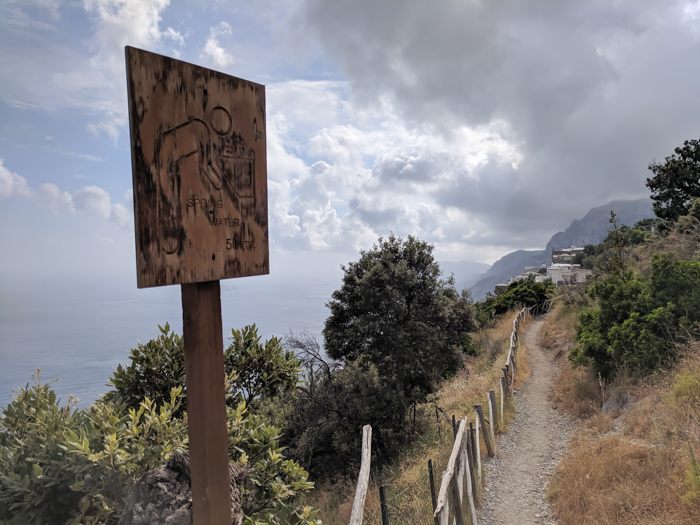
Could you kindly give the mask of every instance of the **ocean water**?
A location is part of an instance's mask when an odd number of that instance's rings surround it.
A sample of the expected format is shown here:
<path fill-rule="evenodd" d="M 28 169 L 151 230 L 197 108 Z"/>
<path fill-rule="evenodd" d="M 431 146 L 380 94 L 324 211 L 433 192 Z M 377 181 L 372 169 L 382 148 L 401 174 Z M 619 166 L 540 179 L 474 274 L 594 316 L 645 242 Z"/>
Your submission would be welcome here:
<path fill-rule="evenodd" d="M 117 365 L 126 363 L 130 348 L 158 336 L 158 326 L 169 322 L 172 329 L 182 334 L 182 317 L 180 287 L 176 286 L 139 290 L 131 286 L 106 286 L 101 288 L 65 287 L 58 290 L 36 290 L 28 294 L 3 290 L 0 308 L 0 406 L 4 407 L 12 400 L 13 389 L 31 382 L 31 374 L 41 367 L 41 382 L 61 378 L 53 387 L 64 403 L 71 393 L 79 398 L 79 406 L 88 406 L 102 393 L 108 390 L 106 382 Z M 319 336 L 329 310 L 324 306 L 339 283 L 296 282 L 262 277 L 222 281 L 222 320 L 225 346 L 229 342 L 231 329 L 255 323 L 263 339 L 306 329 Z"/>

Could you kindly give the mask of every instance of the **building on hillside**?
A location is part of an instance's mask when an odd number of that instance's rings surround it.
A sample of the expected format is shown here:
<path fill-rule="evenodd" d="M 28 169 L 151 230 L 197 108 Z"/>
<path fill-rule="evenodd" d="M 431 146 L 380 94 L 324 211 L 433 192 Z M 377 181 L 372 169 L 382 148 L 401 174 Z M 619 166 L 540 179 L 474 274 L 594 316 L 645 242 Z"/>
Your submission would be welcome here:
<path fill-rule="evenodd" d="M 564 285 L 573 285 L 586 282 L 586 277 L 592 274 L 591 270 L 581 268 L 579 264 L 556 263 L 547 268 L 547 276 L 551 278 L 556 287 Z"/>
<path fill-rule="evenodd" d="M 567 263 L 574 259 L 575 256 L 583 253 L 584 249 L 585 248 L 572 246 L 570 248 L 558 250 L 552 250 L 551 260 L 552 264 Z"/>

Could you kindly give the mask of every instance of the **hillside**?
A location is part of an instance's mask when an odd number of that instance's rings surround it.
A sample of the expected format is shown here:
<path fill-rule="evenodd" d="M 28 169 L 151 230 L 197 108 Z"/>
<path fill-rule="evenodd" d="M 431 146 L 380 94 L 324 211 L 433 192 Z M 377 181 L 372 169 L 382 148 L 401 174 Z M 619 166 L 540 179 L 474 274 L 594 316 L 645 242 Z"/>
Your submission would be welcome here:
<path fill-rule="evenodd" d="M 488 264 L 471 261 L 441 261 L 439 264 L 445 278 L 452 273 L 455 279 L 455 286 L 458 291 L 469 288 L 477 282 L 482 276 L 486 272 L 492 267 Z"/>
<path fill-rule="evenodd" d="M 522 273 L 524 266 L 537 266 L 551 262 L 551 253 L 553 249 L 567 248 L 573 245 L 582 246 L 589 244 L 598 244 L 604 239 L 610 226 L 609 221 L 611 209 L 615 212 L 621 224 L 631 226 L 638 221 L 654 216 L 652 209 L 652 201 L 646 198 L 635 200 L 626 200 L 612 201 L 602 206 L 591 209 L 583 218 L 574 221 L 564 230 L 553 235 L 547 244 L 544 250 L 519 250 L 508 254 L 500 259 L 471 287 L 472 296 L 476 301 L 484 298 L 488 292 L 492 292 L 496 284 L 506 281 L 515 275 Z"/>

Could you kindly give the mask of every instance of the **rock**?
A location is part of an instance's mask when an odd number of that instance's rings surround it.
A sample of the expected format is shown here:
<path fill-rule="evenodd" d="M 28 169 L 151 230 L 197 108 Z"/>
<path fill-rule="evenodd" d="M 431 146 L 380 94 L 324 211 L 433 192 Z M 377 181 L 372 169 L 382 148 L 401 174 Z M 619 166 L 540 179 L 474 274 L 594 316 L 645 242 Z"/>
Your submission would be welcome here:
<path fill-rule="evenodd" d="M 608 413 L 620 410 L 624 410 L 629 408 L 629 405 L 636 403 L 637 399 L 629 393 L 618 388 L 614 388 L 609 397 L 605 402 L 603 406 L 603 413 Z"/>
<path fill-rule="evenodd" d="M 176 452 L 165 466 L 159 467 L 145 473 L 135 484 L 126 501 L 125 509 L 119 521 L 119 525 L 192 525 L 192 504 L 189 454 Z M 229 472 L 231 487 L 231 501 L 232 525 L 241 525 L 243 517 L 240 504 L 240 490 L 236 482 L 250 475 L 251 469 L 239 469 L 233 465 L 229 465 Z"/>

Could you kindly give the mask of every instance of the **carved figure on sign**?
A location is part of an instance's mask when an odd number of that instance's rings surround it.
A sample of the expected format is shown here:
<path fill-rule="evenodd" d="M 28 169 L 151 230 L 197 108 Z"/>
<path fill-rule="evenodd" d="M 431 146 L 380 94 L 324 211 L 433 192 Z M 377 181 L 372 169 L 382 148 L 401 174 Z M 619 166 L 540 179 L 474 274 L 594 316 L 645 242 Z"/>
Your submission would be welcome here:
<path fill-rule="evenodd" d="M 248 148 L 241 135 L 232 130 L 232 117 L 225 108 L 218 106 L 211 111 L 210 120 L 215 133 L 213 137 L 208 124 L 200 119 L 192 118 L 187 122 L 161 133 L 156 140 L 155 154 L 158 188 L 158 213 L 161 218 L 160 225 L 161 250 L 168 255 L 180 251 L 182 236 L 182 180 L 181 171 L 183 164 L 198 173 L 204 192 L 211 193 L 224 189 L 241 212 L 255 206 L 255 151 Z"/>
<path fill-rule="evenodd" d="M 127 79 L 129 99 L 136 236 L 137 280 L 139 287 L 212 281 L 225 278 L 269 274 L 269 254 L 266 170 L 265 91 L 262 85 L 159 55 L 127 47 Z"/>

